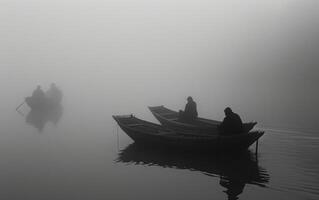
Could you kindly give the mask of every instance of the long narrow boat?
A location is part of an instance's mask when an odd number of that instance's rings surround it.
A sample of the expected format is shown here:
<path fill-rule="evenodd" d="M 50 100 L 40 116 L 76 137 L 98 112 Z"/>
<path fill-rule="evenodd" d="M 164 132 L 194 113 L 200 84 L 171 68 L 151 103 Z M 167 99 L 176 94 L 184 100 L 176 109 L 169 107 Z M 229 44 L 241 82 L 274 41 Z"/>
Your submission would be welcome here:
<path fill-rule="evenodd" d="M 53 109 L 55 109 L 60 106 L 61 106 L 60 101 L 56 101 L 54 98 L 50 98 L 46 97 L 40 100 L 38 100 L 32 97 L 26 97 L 25 100 L 26 104 L 31 108 L 31 110 L 45 111 Z"/>
<path fill-rule="evenodd" d="M 140 144 L 155 147 L 155 146 L 163 148 L 170 148 L 178 150 L 184 150 L 188 149 L 193 151 L 198 150 L 221 150 L 225 151 L 232 150 L 243 150 L 248 149 L 248 147 L 258 140 L 264 133 L 259 131 L 226 136 L 222 136 L 218 134 L 197 134 L 192 132 L 186 131 L 175 131 L 167 128 L 160 125 L 156 124 L 143 120 L 137 118 L 132 115 L 124 115 L 120 116 L 112 116 L 124 132 L 138 144 Z"/>
<path fill-rule="evenodd" d="M 219 121 L 202 118 L 198 118 L 193 122 L 192 123 L 181 121 L 179 119 L 179 113 L 175 111 L 169 109 L 163 106 L 157 106 L 153 107 L 149 107 L 150 110 L 154 116 L 162 125 L 174 130 L 188 130 L 192 131 L 201 132 L 218 133 L 218 126 L 222 123 Z M 255 125 L 258 123 L 255 122 L 252 122 L 248 123 L 244 123 L 244 132 L 246 133 L 252 130 Z"/>

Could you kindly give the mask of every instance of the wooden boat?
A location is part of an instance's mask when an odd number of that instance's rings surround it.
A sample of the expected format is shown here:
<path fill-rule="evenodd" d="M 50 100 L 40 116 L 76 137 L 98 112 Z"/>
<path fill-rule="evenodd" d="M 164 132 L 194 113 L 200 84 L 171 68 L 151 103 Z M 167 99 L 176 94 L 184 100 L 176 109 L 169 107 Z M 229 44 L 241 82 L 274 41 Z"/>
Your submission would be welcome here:
<path fill-rule="evenodd" d="M 30 110 L 40 110 L 42 111 L 54 109 L 60 106 L 61 104 L 54 99 L 49 98 L 45 97 L 45 98 L 38 100 L 40 99 L 35 99 L 31 97 L 26 97 L 25 100 L 26 104 L 32 109 Z"/>
<path fill-rule="evenodd" d="M 39 97 L 34 97 L 33 95 L 29 97 L 26 97 L 25 100 L 26 104 L 32 109 L 30 110 L 44 111 L 48 110 L 55 109 L 61 106 L 61 102 L 63 97 L 62 91 L 55 87 L 51 86 L 51 87 L 42 97 L 42 95 Z"/>
<path fill-rule="evenodd" d="M 222 123 L 219 121 L 202 118 L 198 118 L 193 122 L 192 123 L 179 120 L 179 113 L 175 111 L 169 109 L 163 106 L 156 106 L 154 107 L 149 107 L 150 110 L 154 116 L 162 125 L 175 130 L 187 130 L 199 132 L 214 133 L 218 133 L 218 126 Z M 244 128 L 244 132 L 246 133 L 252 130 L 253 128 L 257 123 L 255 122 L 251 122 L 249 123 L 245 123 L 243 124 Z"/>
<path fill-rule="evenodd" d="M 193 132 L 187 131 L 175 131 L 167 128 L 163 126 L 139 119 L 131 115 L 126 115 L 122 116 L 112 116 L 124 132 L 137 143 L 139 144 L 155 146 L 163 148 L 170 148 L 180 150 L 184 150 L 188 149 L 193 150 L 209 150 L 213 149 L 218 150 L 242 150 L 246 149 L 261 137 L 265 133 L 258 131 L 226 136 L 222 136 L 218 134 L 198 134 Z"/>

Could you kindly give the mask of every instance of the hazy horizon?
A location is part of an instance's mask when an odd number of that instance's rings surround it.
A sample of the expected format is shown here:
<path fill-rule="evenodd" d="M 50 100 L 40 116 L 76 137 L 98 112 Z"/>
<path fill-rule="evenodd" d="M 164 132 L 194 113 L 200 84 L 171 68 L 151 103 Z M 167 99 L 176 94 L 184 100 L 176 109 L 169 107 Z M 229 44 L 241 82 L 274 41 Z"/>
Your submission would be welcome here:
<path fill-rule="evenodd" d="M 64 90 L 66 98 L 72 101 L 82 100 L 95 106 L 105 104 L 114 105 L 110 114 L 124 114 L 133 112 L 137 115 L 143 115 L 147 112 L 146 105 L 164 105 L 177 109 L 184 107 L 186 97 L 192 95 L 197 102 L 200 115 L 211 118 L 222 119 L 224 107 L 229 106 L 242 115 L 245 120 L 256 120 L 262 125 L 273 127 L 302 128 L 318 130 L 317 105 L 319 94 L 317 87 L 319 82 L 318 61 L 319 42 L 318 37 L 318 2 L 309 0 L 305 1 L 292 0 L 272 1 L 198 1 L 110 1 L 25 1 L 2 1 L 0 9 L 2 17 L 0 23 L 3 28 L 0 37 L 1 91 L 12 105 L 2 104 L 3 109 L 13 108 L 39 84 L 45 87 L 54 81 Z"/>
<path fill-rule="evenodd" d="M 319 138 L 318 134 L 319 70 L 319 0 L 313 0 L 153 0 L 27 0 L 0 0 L 0 90 L 2 95 L 0 107 L 0 175 L 1 199 L 50 200 L 114 199 L 159 200 L 225 199 L 266 200 L 271 199 L 310 200 L 319 199 Z M 192 96 L 197 103 L 199 116 L 219 120 L 224 118 L 224 108 L 229 106 L 246 121 L 258 121 L 258 126 L 253 130 L 264 130 L 265 134 L 259 139 L 257 153 L 255 143 L 242 155 L 233 155 L 229 157 L 222 152 L 208 151 L 206 156 L 200 153 L 175 154 L 166 148 L 164 152 L 139 149 L 132 139 L 118 127 L 111 115 L 133 114 L 142 119 L 158 123 L 146 106 L 162 105 L 175 110 L 184 108 L 187 96 Z M 45 91 L 53 81 L 64 93 L 61 107 L 43 112 L 32 110 L 25 104 L 16 112 L 16 108 L 40 84 Z M 165 135 L 161 131 L 154 141 L 173 144 L 185 141 L 185 146 L 204 144 L 223 144 L 240 146 L 248 136 L 223 139 L 219 137 L 204 138 Z M 144 140 L 152 142 L 154 136 Z"/>

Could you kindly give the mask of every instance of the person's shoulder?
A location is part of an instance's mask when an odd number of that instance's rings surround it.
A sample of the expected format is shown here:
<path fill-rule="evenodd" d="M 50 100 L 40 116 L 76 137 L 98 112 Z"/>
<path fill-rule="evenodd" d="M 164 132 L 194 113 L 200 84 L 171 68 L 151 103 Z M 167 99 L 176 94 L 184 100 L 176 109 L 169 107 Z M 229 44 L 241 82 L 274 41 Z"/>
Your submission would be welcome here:
<path fill-rule="evenodd" d="M 233 113 L 233 116 L 239 119 L 241 119 L 239 114 L 235 113 Z"/>

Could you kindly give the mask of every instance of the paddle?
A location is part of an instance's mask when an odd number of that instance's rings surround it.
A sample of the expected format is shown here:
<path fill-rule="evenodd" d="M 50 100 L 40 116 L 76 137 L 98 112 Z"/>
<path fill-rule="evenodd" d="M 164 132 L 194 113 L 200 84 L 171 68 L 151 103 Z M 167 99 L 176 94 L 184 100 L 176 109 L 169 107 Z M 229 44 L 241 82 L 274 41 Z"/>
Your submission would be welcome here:
<path fill-rule="evenodd" d="M 24 100 L 16 109 L 18 112 L 18 110 L 25 102 Z"/>

